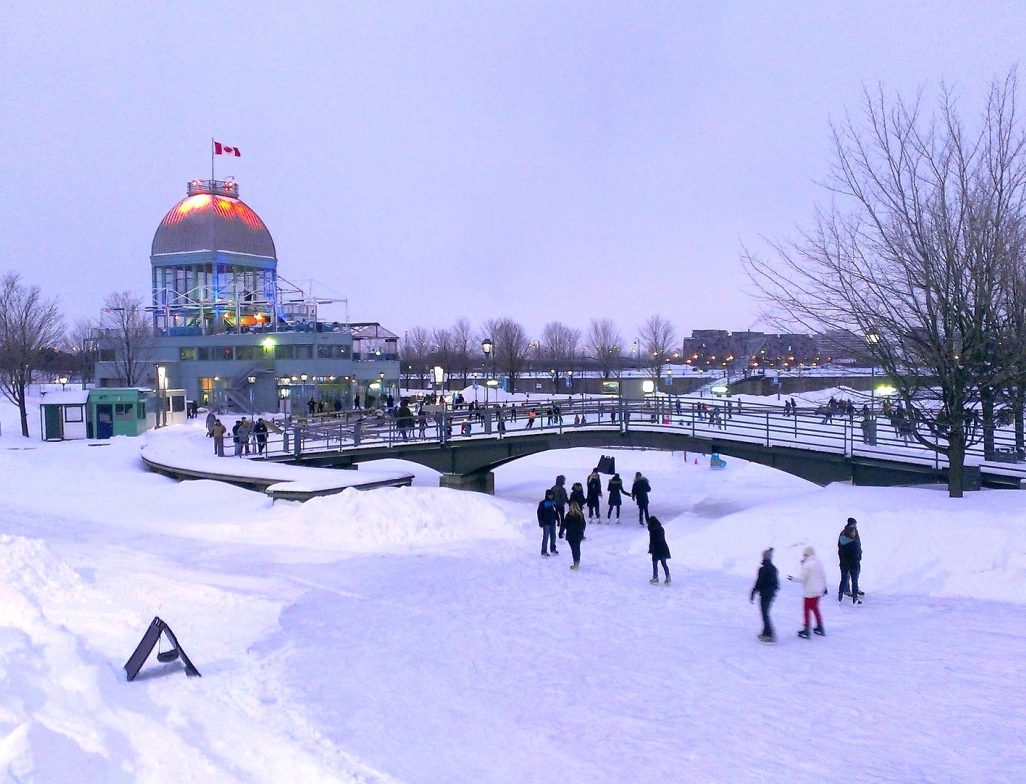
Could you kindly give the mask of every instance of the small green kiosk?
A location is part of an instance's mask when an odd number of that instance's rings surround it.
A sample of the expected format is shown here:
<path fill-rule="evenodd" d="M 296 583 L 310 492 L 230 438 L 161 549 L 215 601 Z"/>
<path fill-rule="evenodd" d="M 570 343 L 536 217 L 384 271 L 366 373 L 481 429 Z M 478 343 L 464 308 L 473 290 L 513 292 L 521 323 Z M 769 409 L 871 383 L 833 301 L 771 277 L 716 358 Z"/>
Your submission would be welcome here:
<path fill-rule="evenodd" d="M 136 388 L 98 388 L 89 390 L 87 406 L 86 438 L 107 439 L 118 435 L 137 436 L 148 430 L 146 401 L 147 391 Z"/>

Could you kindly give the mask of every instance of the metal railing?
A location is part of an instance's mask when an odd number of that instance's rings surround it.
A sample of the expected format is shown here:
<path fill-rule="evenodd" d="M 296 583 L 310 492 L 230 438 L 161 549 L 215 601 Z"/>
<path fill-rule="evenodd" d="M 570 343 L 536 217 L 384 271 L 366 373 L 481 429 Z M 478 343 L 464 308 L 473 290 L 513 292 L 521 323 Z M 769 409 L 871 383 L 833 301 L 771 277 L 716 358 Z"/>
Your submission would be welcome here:
<path fill-rule="evenodd" d="M 591 397 L 542 399 L 512 406 L 491 405 L 477 409 L 427 406 L 423 418 L 415 413 L 404 428 L 395 416 L 370 412 L 342 412 L 280 422 L 281 433 L 269 433 L 263 457 L 304 456 L 363 449 L 415 444 L 462 442 L 484 439 L 529 437 L 535 434 L 587 430 L 623 432 L 642 430 L 682 433 L 698 440 L 776 447 L 787 447 L 854 457 L 876 458 L 941 468 L 948 466 L 946 456 L 919 443 L 907 427 L 903 429 L 879 414 L 864 421 L 863 416 L 808 408 L 787 414 L 778 406 L 703 397 L 681 396 L 634 400 L 595 396 Z M 982 443 L 967 447 L 967 463 L 988 462 L 988 471 L 1026 477 L 1026 463 L 1015 449 L 1014 433 L 1008 428 L 996 428 L 993 454 L 985 461 Z"/>

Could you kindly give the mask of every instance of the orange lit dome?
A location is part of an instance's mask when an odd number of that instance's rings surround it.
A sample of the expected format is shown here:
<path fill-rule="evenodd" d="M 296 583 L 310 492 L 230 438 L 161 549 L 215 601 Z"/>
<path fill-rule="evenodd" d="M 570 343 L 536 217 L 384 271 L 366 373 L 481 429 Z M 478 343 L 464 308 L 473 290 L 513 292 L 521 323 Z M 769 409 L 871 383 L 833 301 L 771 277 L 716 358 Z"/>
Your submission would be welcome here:
<path fill-rule="evenodd" d="M 189 195 L 170 209 L 161 222 L 154 236 L 151 248 L 151 256 L 202 251 L 218 251 L 276 258 L 276 252 L 272 237 L 260 217 L 247 205 L 237 198 L 237 185 L 233 182 L 194 181 L 189 183 Z"/>

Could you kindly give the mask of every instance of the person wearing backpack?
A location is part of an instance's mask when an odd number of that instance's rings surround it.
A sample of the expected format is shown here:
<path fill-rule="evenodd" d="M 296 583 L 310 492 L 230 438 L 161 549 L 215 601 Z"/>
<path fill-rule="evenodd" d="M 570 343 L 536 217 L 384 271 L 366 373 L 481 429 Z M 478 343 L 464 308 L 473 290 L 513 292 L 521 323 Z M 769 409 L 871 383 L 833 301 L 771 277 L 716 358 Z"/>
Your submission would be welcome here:
<path fill-rule="evenodd" d="M 538 525 L 543 529 L 543 536 L 541 548 L 541 555 L 549 558 L 550 552 L 554 555 L 559 554 L 555 544 L 556 538 L 556 529 L 557 515 L 552 490 L 547 490 L 544 498 L 539 504 L 537 510 Z"/>

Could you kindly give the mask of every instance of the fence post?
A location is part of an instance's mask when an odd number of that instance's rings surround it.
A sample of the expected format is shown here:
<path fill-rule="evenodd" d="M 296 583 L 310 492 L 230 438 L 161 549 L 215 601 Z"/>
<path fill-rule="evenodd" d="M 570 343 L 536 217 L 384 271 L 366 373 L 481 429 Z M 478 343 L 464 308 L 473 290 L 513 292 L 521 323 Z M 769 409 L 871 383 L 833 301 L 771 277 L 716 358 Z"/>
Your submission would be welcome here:
<path fill-rule="evenodd" d="M 360 419 L 355 422 L 353 429 L 353 443 L 354 447 L 360 445 L 362 438 L 362 419 Z"/>
<path fill-rule="evenodd" d="M 293 453 L 296 458 L 300 456 L 302 445 L 300 426 L 295 426 L 293 430 Z"/>
<path fill-rule="evenodd" d="M 766 424 L 765 428 L 766 438 L 765 445 L 767 448 L 770 447 L 770 413 L 767 411 L 765 414 L 765 418 Z"/>

